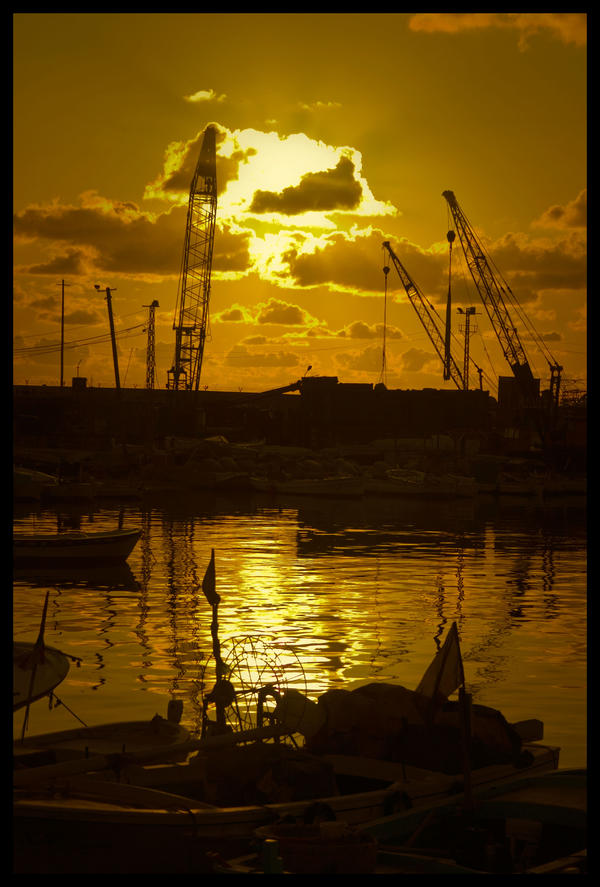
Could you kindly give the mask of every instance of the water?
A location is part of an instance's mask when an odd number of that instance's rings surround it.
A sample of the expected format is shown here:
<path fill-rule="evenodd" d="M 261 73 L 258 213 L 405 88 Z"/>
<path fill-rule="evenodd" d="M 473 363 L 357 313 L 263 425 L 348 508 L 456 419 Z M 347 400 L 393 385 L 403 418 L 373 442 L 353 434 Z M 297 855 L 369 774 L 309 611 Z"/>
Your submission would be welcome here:
<path fill-rule="evenodd" d="M 510 721 L 534 717 L 544 721 L 546 741 L 561 746 L 561 766 L 586 766 L 586 524 L 582 503 L 532 504 L 479 500 L 475 503 L 422 503 L 393 499 L 275 501 L 266 497 L 217 498 L 190 493 L 189 497 L 123 506 L 104 504 L 84 512 L 50 509 L 18 510 L 14 522 L 17 529 L 53 531 L 67 520 L 84 528 L 140 527 L 143 535 L 126 564 L 118 571 L 98 567 L 84 575 L 44 570 L 15 573 L 13 601 L 14 639 L 36 640 L 46 589 L 51 592 L 44 640 L 81 660 L 55 692 L 63 704 L 50 710 L 46 701 L 35 702 L 30 711 L 28 735 L 112 720 L 146 719 L 166 712 L 170 698 L 183 701 L 183 724 L 194 731 L 201 729 L 202 693 L 211 688 L 211 609 L 200 587 L 213 548 L 219 595 L 218 632 L 237 687 L 258 677 L 295 687 L 313 697 L 332 687 L 351 687 L 377 679 L 415 688 L 453 621 L 458 623 L 467 687 L 476 702 L 499 708 Z M 23 712 L 14 717 L 14 734 L 21 735 Z M 253 656 L 254 673 L 246 671 Z"/>

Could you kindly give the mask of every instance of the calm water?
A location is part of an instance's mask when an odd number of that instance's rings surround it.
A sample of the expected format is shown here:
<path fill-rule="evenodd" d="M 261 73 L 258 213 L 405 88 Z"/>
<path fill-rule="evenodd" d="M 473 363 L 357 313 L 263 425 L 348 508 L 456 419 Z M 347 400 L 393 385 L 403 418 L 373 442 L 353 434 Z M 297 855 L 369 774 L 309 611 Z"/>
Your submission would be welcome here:
<path fill-rule="evenodd" d="M 51 590 L 45 641 L 82 660 L 56 692 L 63 705 L 50 710 L 46 701 L 36 702 L 30 711 L 29 734 L 77 727 L 77 718 L 87 724 L 165 715 L 170 698 L 184 702 L 183 724 L 199 730 L 202 692 L 210 689 L 211 612 L 200 585 L 213 548 L 216 558 L 219 628 L 224 653 L 235 668 L 234 683 L 245 685 L 251 654 L 261 679 L 276 678 L 315 697 L 326 689 L 386 679 L 414 689 L 454 619 L 458 622 L 467 686 L 476 702 L 498 707 L 509 720 L 537 717 L 545 723 L 545 740 L 562 747 L 562 766 L 586 765 L 586 523 L 582 504 L 561 502 L 551 507 L 510 502 L 430 503 L 377 499 L 350 501 L 291 500 L 285 502 L 262 498 L 216 498 L 191 495 L 185 500 L 170 499 L 144 504 L 94 506 L 92 510 L 17 510 L 15 528 L 54 531 L 59 523 L 98 528 L 140 527 L 143 536 L 125 566 L 117 572 L 100 567 L 77 576 L 58 571 L 16 572 L 14 583 L 14 638 L 36 640 L 46 590 Z M 14 716 L 14 735 L 20 735 L 23 712 Z"/>

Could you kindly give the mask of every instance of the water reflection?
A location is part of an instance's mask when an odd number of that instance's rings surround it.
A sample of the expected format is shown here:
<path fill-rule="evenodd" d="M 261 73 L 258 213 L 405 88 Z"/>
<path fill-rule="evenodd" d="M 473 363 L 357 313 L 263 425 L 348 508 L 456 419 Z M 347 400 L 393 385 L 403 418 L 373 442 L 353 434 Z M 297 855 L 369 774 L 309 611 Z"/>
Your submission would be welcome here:
<path fill-rule="evenodd" d="M 528 510 L 507 516 L 506 510 L 440 503 L 433 509 L 423 503 L 388 501 L 273 503 L 256 499 L 192 498 L 168 503 L 96 508 L 79 513 L 81 527 L 112 528 L 118 521 L 142 528 L 141 539 L 118 577 L 96 567 L 88 576 L 49 575 L 48 571 L 15 573 L 14 611 L 15 637 L 36 639 L 40 610 L 33 592 L 53 588 L 48 640 L 85 660 L 71 688 L 90 722 L 117 718 L 124 707 L 128 718 L 165 711 L 168 698 L 183 699 L 185 725 L 200 730 L 206 666 L 211 654 L 211 611 L 200 587 L 213 547 L 216 553 L 220 637 L 269 636 L 299 657 L 311 694 L 376 678 L 415 687 L 453 620 L 458 623 L 468 683 L 477 701 L 510 709 L 514 718 L 538 717 L 560 726 L 556 687 L 567 681 L 580 701 L 579 727 L 583 736 L 585 661 L 585 515 L 564 508 Z M 15 517 L 16 525 L 54 528 L 58 513 L 42 509 Z M 101 714 L 90 701 L 88 690 L 102 702 Z"/>

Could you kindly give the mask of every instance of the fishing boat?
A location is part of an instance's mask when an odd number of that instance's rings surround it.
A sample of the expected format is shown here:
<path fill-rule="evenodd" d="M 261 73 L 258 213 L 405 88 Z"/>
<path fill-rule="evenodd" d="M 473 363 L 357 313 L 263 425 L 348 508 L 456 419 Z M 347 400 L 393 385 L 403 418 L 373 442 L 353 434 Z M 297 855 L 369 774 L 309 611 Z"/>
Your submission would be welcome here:
<path fill-rule="evenodd" d="M 217 681 L 203 700 L 203 733 L 177 749 L 187 759 L 171 762 L 172 750 L 149 749 L 119 754 L 93 754 L 14 771 L 13 827 L 17 872 L 71 872 L 194 873 L 212 870 L 212 853 L 220 852 L 227 858 L 246 851 L 257 829 L 285 818 L 309 823 L 324 814 L 353 826 L 402 810 L 425 807 L 470 788 L 510 781 L 558 768 L 559 748 L 542 744 L 543 726 L 538 720 L 510 726 L 497 712 L 479 707 L 473 713 L 473 742 L 468 767 L 455 768 L 450 751 L 462 761 L 462 747 L 453 723 L 459 719 L 455 707 L 445 712 L 444 700 L 464 681 L 455 622 L 415 692 L 391 685 L 374 684 L 351 691 L 327 691 L 314 704 L 293 687 L 278 693 L 261 664 L 262 687 L 253 676 L 251 683 L 256 699 L 256 725 L 244 730 L 232 730 L 227 713 L 239 711 L 247 689 L 238 681 L 240 656 L 223 663 L 218 635 L 217 612 L 220 598 L 215 589 L 214 550 L 201 587 L 214 612 L 211 625 Z M 254 642 L 248 649 L 252 665 L 261 659 L 261 647 Z M 215 705 L 216 721 L 208 719 L 208 708 Z M 386 699 L 394 700 L 389 714 Z M 266 712 L 269 698 L 276 704 Z M 480 719 L 485 720 L 482 740 Z"/>
<path fill-rule="evenodd" d="M 391 873 L 428 872 L 435 866 L 437 872 L 497 874 L 585 872 L 587 837 L 587 770 L 558 770 L 553 773 L 526 777 L 506 785 L 495 785 L 475 791 L 470 797 L 463 796 L 433 805 L 426 811 L 413 810 L 392 815 L 364 825 L 362 830 L 378 842 L 378 863 Z"/>
<path fill-rule="evenodd" d="M 38 643 L 16 642 L 13 645 L 13 711 L 17 711 L 31 703 L 46 696 L 60 684 L 67 676 L 70 666 L 70 658 L 59 650 L 45 645 L 41 648 Z"/>
<path fill-rule="evenodd" d="M 115 529 L 116 530 L 86 531 L 71 531 L 55 534 L 37 534 L 13 533 L 13 558 L 15 563 L 47 562 L 49 563 L 68 560 L 69 562 L 98 560 L 102 562 L 126 560 L 133 550 L 141 534 L 139 530 Z"/>
<path fill-rule="evenodd" d="M 311 825 L 283 822 L 257 829 L 257 852 L 226 861 L 215 860 L 216 873 L 363 874 L 514 874 L 587 873 L 587 771 L 583 770 L 558 770 L 551 774 L 525 777 L 508 785 L 497 784 L 475 790 L 470 796 L 460 795 L 426 807 L 401 812 L 353 827 L 334 819 Z"/>

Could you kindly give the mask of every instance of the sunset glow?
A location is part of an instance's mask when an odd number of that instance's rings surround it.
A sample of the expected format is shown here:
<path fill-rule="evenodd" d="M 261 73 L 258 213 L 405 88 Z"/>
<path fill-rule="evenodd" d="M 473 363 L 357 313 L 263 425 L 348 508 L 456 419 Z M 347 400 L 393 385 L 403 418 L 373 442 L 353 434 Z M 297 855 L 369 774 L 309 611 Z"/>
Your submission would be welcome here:
<path fill-rule="evenodd" d="M 65 285 L 65 380 L 84 375 L 91 386 L 113 386 L 109 342 L 86 342 L 107 333 L 106 305 L 93 286 L 115 288 L 113 304 L 124 387 L 144 387 L 147 355 L 144 325 L 149 304 L 156 299 L 156 365 L 158 386 L 164 387 L 174 354 L 173 322 L 190 184 L 205 127 L 216 127 L 218 203 L 211 286 L 210 323 L 201 385 L 210 389 L 259 391 L 295 382 L 311 364 L 315 375 L 334 375 L 344 382 L 377 382 L 381 365 L 385 287 L 383 241 L 389 241 L 439 315 L 444 315 L 449 273 L 447 231 L 451 226 L 442 190 L 452 189 L 536 329 L 564 370 L 564 387 L 586 388 L 586 16 L 582 14 L 195 14 L 30 13 L 14 15 L 14 383 L 58 385 L 62 280 Z M 453 387 L 442 376 L 442 367 L 393 269 L 387 280 L 387 385 L 400 388 Z M 452 260 L 456 360 L 462 364 L 459 306 L 476 305 L 479 317 L 470 348 L 494 395 L 498 376 L 511 374 L 457 248 Z M 532 364 L 547 388 L 548 365 L 532 353 Z"/>

